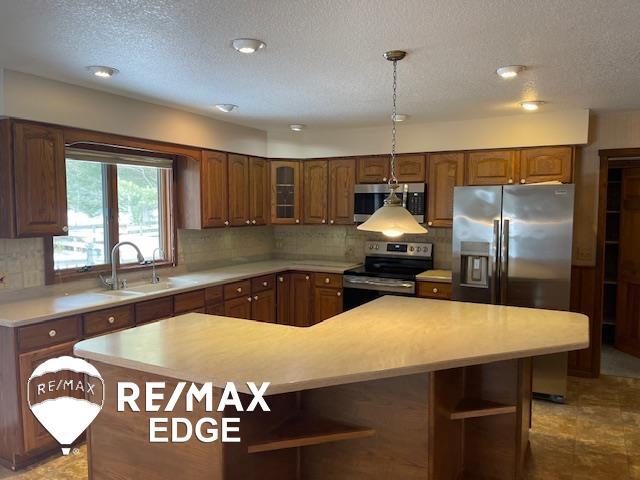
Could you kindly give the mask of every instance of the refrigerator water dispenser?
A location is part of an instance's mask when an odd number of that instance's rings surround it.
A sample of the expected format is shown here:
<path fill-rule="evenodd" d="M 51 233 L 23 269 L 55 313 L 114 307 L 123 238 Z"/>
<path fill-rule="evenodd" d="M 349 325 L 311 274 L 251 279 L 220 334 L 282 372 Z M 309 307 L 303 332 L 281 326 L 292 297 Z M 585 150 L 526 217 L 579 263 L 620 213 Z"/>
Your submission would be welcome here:
<path fill-rule="evenodd" d="M 489 243 L 483 242 L 462 242 L 461 255 L 460 253 L 461 263 L 461 277 L 460 281 L 461 285 L 480 288 L 489 288 L 489 251 L 490 247 Z"/>

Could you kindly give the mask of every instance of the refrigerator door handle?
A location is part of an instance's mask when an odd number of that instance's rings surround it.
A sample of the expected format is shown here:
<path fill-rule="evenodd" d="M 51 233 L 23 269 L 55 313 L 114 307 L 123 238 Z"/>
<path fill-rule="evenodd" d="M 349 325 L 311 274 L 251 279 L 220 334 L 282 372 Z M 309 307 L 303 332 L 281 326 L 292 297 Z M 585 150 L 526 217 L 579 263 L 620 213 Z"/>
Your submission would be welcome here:
<path fill-rule="evenodd" d="M 500 304 L 499 290 L 500 260 L 501 251 L 500 250 L 500 219 L 495 219 L 493 223 L 494 231 L 493 230 L 494 254 L 491 263 L 492 263 L 490 272 L 491 276 L 491 302 L 494 304 Z"/>
<path fill-rule="evenodd" d="M 508 288 L 508 273 L 509 251 L 509 226 L 510 222 L 509 219 L 504 219 L 503 223 L 501 244 L 500 273 L 500 304 L 505 305 L 507 304 Z"/>

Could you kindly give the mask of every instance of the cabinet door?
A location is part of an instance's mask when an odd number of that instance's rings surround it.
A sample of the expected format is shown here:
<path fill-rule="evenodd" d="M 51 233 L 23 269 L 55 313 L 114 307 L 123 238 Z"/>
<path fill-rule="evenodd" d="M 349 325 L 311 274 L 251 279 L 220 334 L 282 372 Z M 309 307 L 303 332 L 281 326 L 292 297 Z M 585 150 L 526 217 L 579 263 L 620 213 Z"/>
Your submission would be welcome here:
<path fill-rule="evenodd" d="M 455 186 L 463 185 L 464 177 L 463 167 L 464 165 L 464 154 L 460 152 L 458 153 L 448 153 L 430 154 L 429 159 L 428 198 L 429 202 L 428 207 L 428 225 L 439 227 L 451 227 L 453 214 L 453 190 Z"/>
<path fill-rule="evenodd" d="M 291 274 L 290 295 L 291 306 L 290 309 L 290 324 L 300 327 L 312 326 L 314 313 L 313 304 L 313 281 L 311 273 L 302 273 L 296 272 Z"/>
<path fill-rule="evenodd" d="M 383 183 L 387 181 L 389 177 L 390 165 L 390 161 L 388 157 L 384 156 L 385 157 L 362 157 L 357 159 L 357 183 Z"/>
<path fill-rule="evenodd" d="M 354 198 L 356 163 L 354 159 L 338 159 L 329 161 L 329 189 L 328 196 L 329 224 L 350 225 L 354 223 Z"/>
<path fill-rule="evenodd" d="M 574 151 L 572 147 L 544 147 L 540 148 L 522 149 L 520 153 L 520 183 L 533 183 L 549 181 L 559 181 L 564 183 L 568 183 L 572 181 L 572 177 L 573 159 Z"/>
<path fill-rule="evenodd" d="M 327 160 L 308 160 L 302 162 L 303 168 L 303 222 L 306 224 L 323 224 L 327 223 L 327 201 L 328 195 L 327 191 L 328 185 L 328 167 Z"/>
<path fill-rule="evenodd" d="M 201 185 L 202 223 L 203 227 L 221 227 L 226 225 L 228 221 L 228 210 L 229 204 L 228 195 L 227 158 L 226 154 L 220 152 L 206 151 L 202 151 L 201 178 Z"/>
<path fill-rule="evenodd" d="M 467 162 L 467 185 L 495 185 L 512 184 L 516 181 L 517 175 L 517 152 L 512 150 L 498 150 L 496 151 L 481 151 L 468 153 Z"/>
<path fill-rule="evenodd" d="M 38 365 L 49 359 L 67 355 L 72 357 L 74 341 L 59 345 L 19 355 L 19 373 L 21 393 L 22 424 L 23 428 L 24 449 L 27 452 L 45 447 L 55 447 L 57 442 L 40 423 L 32 413 L 29 407 L 27 396 L 28 380 L 32 373 Z M 83 381 L 83 374 L 70 374 L 65 380 Z M 78 392 L 78 398 L 82 398 L 81 392 Z"/>
<path fill-rule="evenodd" d="M 250 224 L 249 212 L 250 198 L 249 173 L 249 160 L 247 156 L 229 154 L 228 159 L 228 189 L 229 221 L 231 226 L 240 226 Z"/>
<path fill-rule="evenodd" d="M 219 303 L 217 304 L 207 305 L 205 309 L 205 313 L 209 315 L 214 315 L 225 316 L 225 307 L 224 303 Z"/>
<path fill-rule="evenodd" d="M 16 220 L 17 236 L 67 235 L 67 212 L 65 149 L 63 131 L 53 128 L 25 123 L 16 123 L 14 133 L 14 164 Z"/>
<path fill-rule="evenodd" d="M 399 155 L 396 159 L 396 177 L 400 182 L 411 183 L 424 183 L 425 181 L 426 163 L 424 155 Z"/>
<path fill-rule="evenodd" d="M 246 319 L 251 319 L 252 309 L 252 297 L 241 297 L 225 301 L 224 306 L 224 315 L 230 317 Z"/>
<path fill-rule="evenodd" d="M 282 273 L 277 275 L 276 290 L 277 324 L 292 325 L 291 320 L 291 287 L 290 289 L 291 282 L 290 273 Z"/>
<path fill-rule="evenodd" d="M 343 311 L 342 289 L 320 287 L 316 287 L 314 294 L 314 323 L 319 323 L 340 313 Z"/>
<path fill-rule="evenodd" d="M 268 223 L 269 195 L 269 178 L 268 161 L 260 158 L 250 158 L 250 219 L 252 225 L 264 225 Z"/>
<path fill-rule="evenodd" d="M 301 213 L 301 180 L 300 163 L 297 161 L 271 161 L 271 223 L 278 224 L 295 224 L 300 223 Z"/>
<path fill-rule="evenodd" d="M 272 323 L 276 323 L 276 290 L 270 289 L 256 293 L 253 297 L 252 306 L 252 312 L 251 319 L 258 321 Z"/>

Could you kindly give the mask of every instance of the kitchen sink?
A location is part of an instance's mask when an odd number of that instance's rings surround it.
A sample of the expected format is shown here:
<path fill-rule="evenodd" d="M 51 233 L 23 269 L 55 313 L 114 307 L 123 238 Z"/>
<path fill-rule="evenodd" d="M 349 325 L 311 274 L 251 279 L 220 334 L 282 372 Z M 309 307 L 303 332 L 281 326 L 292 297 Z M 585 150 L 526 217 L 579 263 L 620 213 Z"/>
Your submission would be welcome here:
<path fill-rule="evenodd" d="M 135 294 L 146 294 L 158 292 L 178 288 L 183 288 L 197 285 L 197 282 L 189 281 L 180 281 L 169 279 L 169 280 L 160 282 L 156 284 L 146 283 L 148 284 L 135 285 L 130 287 L 126 290 Z"/>

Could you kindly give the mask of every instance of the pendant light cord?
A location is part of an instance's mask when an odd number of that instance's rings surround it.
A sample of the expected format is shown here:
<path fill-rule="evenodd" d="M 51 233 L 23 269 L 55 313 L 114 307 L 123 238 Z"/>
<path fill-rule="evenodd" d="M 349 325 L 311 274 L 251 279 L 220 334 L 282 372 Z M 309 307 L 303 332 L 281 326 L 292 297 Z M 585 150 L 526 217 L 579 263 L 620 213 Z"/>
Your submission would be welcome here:
<path fill-rule="evenodd" d="M 393 60 L 393 102 L 392 125 L 392 135 L 391 158 L 391 168 L 390 177 L 388 182 L 389 186 L 399 184 L 396 175 L 396 125 L 397 103 L 397 60 Z"/>

